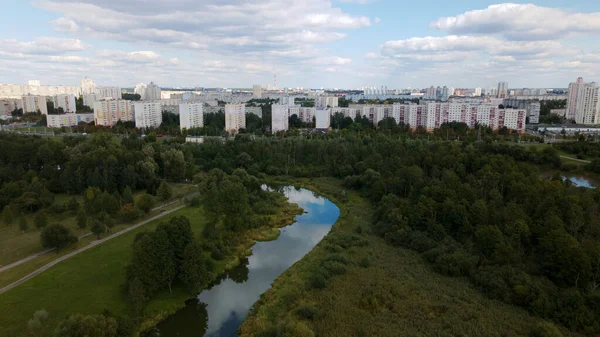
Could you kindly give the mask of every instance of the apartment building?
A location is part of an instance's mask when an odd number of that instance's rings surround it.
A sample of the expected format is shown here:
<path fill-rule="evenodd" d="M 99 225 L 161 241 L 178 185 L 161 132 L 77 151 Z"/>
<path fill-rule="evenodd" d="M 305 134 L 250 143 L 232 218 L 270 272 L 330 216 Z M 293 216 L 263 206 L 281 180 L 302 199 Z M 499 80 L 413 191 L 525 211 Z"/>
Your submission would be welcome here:
<path fill-rule="evenodd" d="M 48 115 L 46 96 L 24 95 L 26 96 L 22 96 L 22 101 L 21 105 L 24 113 L 31 113 L 39 111 L 42 115 Z"/>
<path fill-rule="evenodd" d="M 101 100 L 93 103 L 95 125 L 109 126 L 114 126 L 119 121 L 134 121 L 133 103 L 132 101 L 124 100 Z"/>
<path fill-rule="evenodd" d="M 46 116 L 47 126 L 52 128 L 69 127 L 78 125 L 81 122 L 89 123 L 94 121 L 94 114 L 92 113 L 81 114 L 73 113 L 69 113 L 65 114 L 56 114 Z"/>
<path fill-rule="evenodd" d="M 180 127 L 182 129 L 189 129 L 203 127 L 203 103 L 179 103 Z"/>
<path fill-rule="evenodd" d="M 156 128 L 160 126 L 162 122 L 162 112 L 160 103 L 148 102 L 133 102 L 134 112 L 134 116 L 136 128 Z"/>
<path fill-rule="evenodd" d="M 332 96 L 319 96 L 321 97 L 316 97 L 315 102 L 315 107 L 318 108 L 328 108 L 338 107 L 338 97 Z"/>
<path fill-rule="evenodd" d="M 272 125 L 271 130 L 273 134 L 274 134 L 280 131 L 287 131 L 289 127 L 288 119 L 289 113 L 289 109 L 288 105 L 280 104 L 272 104 Z"/>
<path fill-rule="evenodd" d="M 245 110 L 245 104 L 225 104 L 225 131 L 232 133 L 237 133 L 241 129 L 245 129 L 246 125 Z"/>
<path fill-rule="evenodd" d="M 60 95 L 57 95 L 53 97 L 53 101 L 54 107 L 55 109 L 62 108 L 62 110 L 66 113 L 75 113 L 76 111 L 76 100 L 75 95 L 69 94 L 64 94 Z"/>

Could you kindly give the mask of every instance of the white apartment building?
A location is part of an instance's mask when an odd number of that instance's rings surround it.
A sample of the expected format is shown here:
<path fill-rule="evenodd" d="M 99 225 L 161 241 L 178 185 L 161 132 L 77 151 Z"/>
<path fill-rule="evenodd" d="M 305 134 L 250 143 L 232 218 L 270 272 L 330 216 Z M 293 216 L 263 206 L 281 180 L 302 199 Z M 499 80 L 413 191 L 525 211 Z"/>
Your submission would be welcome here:
<path fill-rule="evenodd" d="M 0 84 L 0 98 L 20 98 L 24 96 L 53 96 L 61 94 L 71 94 L 79 96 L 81 92 L 81 86 L 49 86 L 27 85 L 4 84 Z"/>
<path fill-rule="evenodd" d="M 57 95 L 53 97 L 53 101 L 54 107 L 55 109 L 62 108 L 65 113 L 75 113 L 76 111 L 76 99 L 74 95 L 70 94 L 65 94 L 63 95 Z"/>
<path fill-rule="evenodd" d="M 499 98 L 508 98 L 508 83 L 505 81 L 498 83 L 498 88 L 496 94 L 498 99 Z"/>
<path fill-rule="evenodd" d="M 279 103 L 283 105 L 287 105 L 290 106 L 290 107 L 295 105 L 295 97 L 291 96 L 284 96 L 279 99 Z"/>
<path fill-rule="evenodd" d="M 80 83 L 81 87 L 81 94 L 85 95 L 86 94 L 91 94 L 95 92 L 96 88 L 94 81 L 85 77 L 86 78 L 82 79 Z"/>
<path fill-rule="evenodd" d="M 316 108 L 312 107 L 300 107 L 299 110 L 299 114 L 298 116 L 301 121 L 305 123 L 312 123 L 314 118 L 315 118 L 316 112 Z"/>
<path fill-rule="evenodd" d="M 288 105 L 278 104 L 272 104 L 272 133 L 274 134 L 280 131 L 287 131 L 289 127 L 288 117 L 289 115 L 289 109 Z"/>
<path fill-rule="evenodd" d="M 81 122 L 89 123 L 94 121 L 94 114 L 90 113 L 82 114 L 70 113 L 65 114 L 53 115 L 46 115 L 47 126 L 52 128 L 69 127 L 78 125 Z"/>
<path fill-rule="evenodd" d="M 576 119 L 578 108 L 578 103 L 580 106 L 581 111 L 581 103 L 579 98 L 583 98 L 583 92 L 585 85 L 582 77 L 579 77 L 576 82 L 570 83 L 568 89 L 568 94 L 566 112 L 566 119 Z"/>
<path fill-rule="evenodd" d="M 328 108 L 338 107 L 338 97 L 332 96 L 320 96 L 315 99 L 315 107 L 318 108 L 325 108 L 330 107 Z"/>
<path fill-rule="evenodd" d="M 316 126 L 314 126 L 318 129 L 329 129 L 330 125 L 330 114 L 331 110 L 329 109 L 317 109 L 315 113 L 316 121 Z"/>
<path fill-rule="evenodd" d="M 161 100 L 161 89 L 157 85 L 152 82 L 146 86 L 145 91 L 145 95 L 143 99 L 147 101 L 154 101 Z"/>
<path fill-rule="evenodd" d="M 179 104 L 180 126 L 181 129 L 188 129 L 203 127 L 203 103 L 183 103 Z"/>
<path fill-rule="evenodd" d="M 22 97 L 22 101 L 21 105 L 24 113 L 39 112 L 43 115 L 47 115 L 48 114 L 46 102 L 46 97 L 44 96 L 26 95 Z"/>
<path fill-rule="evenodd" d="M 526 119 L 527 114 L 525 109 L 499 109 L 497 105 L 485 104 L 476 105 L 472 104 L 450 103 L 428 102 L 426 105 L 421 117 L 416 119 L 416 124 L 408 123 L 412 126 L 423 126 L 430 131 L 440 127 L 445 123 L 456 122 L 465 123 L 471 128 L 475 127 L 477 123 L 488 126 L 493 129 L 499 129 L 504 127 L 521 132 L 525 131 Z"/>
<path fill-rule="evenodd" d="M 0 117 L 10 117 L 12 116 L 12 112 L 16 109 L 22 108 L 22 100 L 12 99 L 4 99 L 0 100 Z"/>
<path fill-rule="evenodd" d="M 86 94 L 82 95 L 82 100 L 83 105 L 92 108 L 94 107 L 94 104 L 98 99 L 96 95 L 97 94 L 91 93 L 93 94 Z"/>
<path fill-rule="evenodd" d="M 109 127 L 115 125 L 119 121 L 134 121 L 133 103 L 132 101 L 124 100 L 100 100 L 93 103 L 95 124 Z"/>
<path fill-rule="evenodd" d="M 257 99 L 261 99 L 262 97 L 262 89 L 260 85 L 253 85 L 253 98 Z"/>
<path fill-rule="evenodd" d="M 585 124 L 589 125 L 600 124 L 600 102 L 599 97 L 600 87 L 596 83 L 592 82 L 585 85 L 583 89 L 583 95 L 580 97 L 578 97 L 577 112 L 575 118 L 575 122 L 578 124 Z"/>
<path fill-rule="evenodd" d="M 225 104 L 225 131 L 232 133 L 237 133 L 241 129 L 245 129 L 246 125 L 245 110 L 245 104 Z"/>
<path fill-rule="evenodd" d="M 141 98 L 139 99 L 143 100 L 146 100 L 145 95 L 146 97 L 146 90 L 147 86 L 143 83 L 139 83 L 141 84 L 137 84 L 134 89 L 134 94 L 139 94 Z"/>
<path fill-rule="evenodd" d="M 136 129 L 137 128 L 156 128 L 160 126 L 162 122 L 162 112 L 160 103 L 146 102 L 133 102 Z"/>
<path fill-rule="evenodd" d="M 95 97 L 97 100 L 106 99 L 113 99 L 117 100 L 122 98 L 121 93 L 121 89 L 118 87 L 96 87 L 95 92 L 94 90 Z"/>

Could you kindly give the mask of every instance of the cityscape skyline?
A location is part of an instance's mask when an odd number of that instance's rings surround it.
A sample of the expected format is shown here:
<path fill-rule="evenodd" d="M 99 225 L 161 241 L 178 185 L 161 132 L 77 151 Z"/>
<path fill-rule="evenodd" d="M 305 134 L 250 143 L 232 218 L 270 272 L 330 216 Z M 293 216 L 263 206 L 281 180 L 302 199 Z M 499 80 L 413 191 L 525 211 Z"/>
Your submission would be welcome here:
<path fill-rule="evenodd" d="M 30 2 L 12 2 L 5 7 L 6 20 L 0 23 L 0 57 L 3 61 L 0 72 L 4 83 L 24 84 L 30 79 L 53 85 L 73 85 L 86 75 L 102 85 L 128 87 L 153 81 L 163 87 L 218 87 L 251 88 L 255 84 L 268 85 L 276 75 L 278 87 L 333 88 L 353 89 L 380 83 L 392 88 L 426 88 L 433 84 L 454 87 L 493 88 L 502 80 L 508 81 L 512 88 L 563 88 L 575 78 L 582 76 L 593 81 L 600 77 L 600 69 L 593 65 L 600 60 L 600 54 L 589 47 L 598 42 L 600 5 L 587 1 L 571 1 L 568 8 L 561 8 L 559 1 L 535 1 L 530 4 L 464 1 L 450 5 L 442 1 L 424 4 L 416 3 L 407 8 L 393 1 L 328 0 L 221 2 L 211 0 L 200 5 L 190 0 L 179 0 L 174 2 L 146 1 L 37 0 Z M 410 11 L 410 18 L 398 19 L 398 14 Z"/>

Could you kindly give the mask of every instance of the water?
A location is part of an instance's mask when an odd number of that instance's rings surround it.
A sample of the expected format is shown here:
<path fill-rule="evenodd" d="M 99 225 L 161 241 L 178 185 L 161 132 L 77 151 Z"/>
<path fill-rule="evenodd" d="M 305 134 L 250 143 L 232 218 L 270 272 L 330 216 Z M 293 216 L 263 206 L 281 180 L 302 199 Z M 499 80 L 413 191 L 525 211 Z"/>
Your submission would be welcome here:
<path fill-rule="evenodd" d="M 574 186 L 579 187 L 591 188 L 595 188 L 591 181 L 583 177 L 577 176 L 563 176 L 564 180 L 568 179 L 572 182 Z"/>
<path fill-rule="evenodd" d="M 252 305 L 259 299 L 260 295 L 269 289 L 273 281 L 288 268 L 304 256 L 329 232 L 339 215 L 339 209 L 332 202 L 305 189 L 297 189 L 293 187 L 284 187 L 282 191 L 292 203 L 297 203 L 306 213 L 296 216 L 294 224 L 281 229 L 281 235 L 274 241 L 257 243 L 252 249 L 252 255 L 240 266 L 229 272 L 227 278 L 209 290 L 204 291 L 194 299 L 187 302 L 185 307 L 157 326 L 161 337 L 223 337 L 236 336 L 235 332 L 246 317 Z"/>

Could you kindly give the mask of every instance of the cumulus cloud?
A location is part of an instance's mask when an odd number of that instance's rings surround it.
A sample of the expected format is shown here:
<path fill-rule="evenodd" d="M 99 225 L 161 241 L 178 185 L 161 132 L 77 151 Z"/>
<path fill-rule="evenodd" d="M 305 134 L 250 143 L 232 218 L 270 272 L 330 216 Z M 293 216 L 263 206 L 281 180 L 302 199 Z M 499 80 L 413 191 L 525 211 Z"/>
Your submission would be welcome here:
<path fill-rule="evenodd" d="M 571 12 L 563 9 L 543 7 L 532 4 L 524 4 L 504 3 L 490 6 L 485 9 L 469 11 L 453 17 L 444 17 L 430 24 L 434 28 L 445 31 L 451 34 L 499 34 L 508 39 L 515 40 L 550 40 L 559 37 L 564 37 L 576 34 L 594 34 L 600 33 L 600 12 L 591 13 Z"/>
<path fill-rule="evenodd" d="M 0 50 L 9 51 L 15 53 L 49 55 L 56 55 L 74 51 L 82 51 L 86 49 L 86 45 L 80 40 L 76 39 L 49 37 L 40 37 L 32 41 L 24 42 L 13 39 L 8 39 L 0 40 Z"/>

